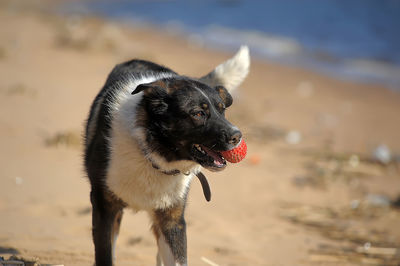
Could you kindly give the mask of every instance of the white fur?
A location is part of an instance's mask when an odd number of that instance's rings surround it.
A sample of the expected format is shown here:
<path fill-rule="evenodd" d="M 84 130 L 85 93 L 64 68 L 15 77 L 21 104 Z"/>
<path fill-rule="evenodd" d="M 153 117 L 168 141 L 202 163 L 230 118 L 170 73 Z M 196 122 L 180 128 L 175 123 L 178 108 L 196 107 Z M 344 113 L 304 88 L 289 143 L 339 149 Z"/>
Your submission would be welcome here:
<path fill-rule="evenodd" d="M 232 93 L 244 80 L 248 74 L 250 65 L 250 59 L 249 50 L 247 46 L 241 46 L 238 52 L 230 59 L 219 65 L 211 72 L 199 80 L 212 87 L 219 85 L 224 86 L 228 91 Z"/>
<path fill-rule="evenodd" d="M 170 247 L 166 241 L 164 235 L 160 233 L 160 237 L 157 241 L 158 247 L 157 262 L 157 266 L 179 266 L 188 265 L 186 264 L 182 264 L 175 261 L 173 254 Z"/>
<path fill-rule="evenodd" d="M 148 155 L 152 161 L 156 163 L 161 169 L 166 170 L 178 169 L 183 173 L 189 172 L 189 175 L 180 174 L 175 176 L 162 174 L 159 170 L 154 169 L 151 162 L 144 155 L 142 149 L 146 144 L 145 140 L 144 129 L 139 127 L 135 124 L 136 114 L 136 108 L 143 96 L 142 92 L 132 95 L 131 92 L 140 84 L 149 83 L 167 76 L 156 76 L 144 77 L 138 80 L 132 80 L 122 86 L 121 90 L 114 96 L 112 118 L 112 129 L 110 141 L 110 149 L 111 153 L 107 179 L 107 185 L 109 189 L 136 211 L 141 210 L 165 209 L 179 202 L 185 196 L 194 174 L 200 170 L 200 166 L 196 162 L 188 161 L 168 162 L 162 157 L 155 152 Z"/>
<path fill-rule="evenodd" d="M 116 232 L 112 237 L 112 257 L 113 261 L 116 261 L 116 244 L 118 236 L 118 235 Z"/>
<path fill-rule="evenodd" d="M 163 262 L 162 262 L 159 250 L 158 251 L 156 259 L 156 266 L 163 266 Z"/>

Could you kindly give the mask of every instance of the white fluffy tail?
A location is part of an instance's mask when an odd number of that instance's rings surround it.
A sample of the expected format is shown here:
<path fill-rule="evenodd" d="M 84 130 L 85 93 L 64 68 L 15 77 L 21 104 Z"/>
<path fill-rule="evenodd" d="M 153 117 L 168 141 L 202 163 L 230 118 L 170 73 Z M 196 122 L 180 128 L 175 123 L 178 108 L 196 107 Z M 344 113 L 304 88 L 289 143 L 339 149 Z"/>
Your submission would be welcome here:
<path fill-rule="evenodd" d="M 248 74 L 250 65 L 250 59 L 249 50 L 247 46 L 241 46 L 238 52 L 232 58 L 217 66 L 213 71 L 199 79 L 200 81 L 210 86 L 222 85 L 230 92 L 234 91 L 244 80 Z"/>

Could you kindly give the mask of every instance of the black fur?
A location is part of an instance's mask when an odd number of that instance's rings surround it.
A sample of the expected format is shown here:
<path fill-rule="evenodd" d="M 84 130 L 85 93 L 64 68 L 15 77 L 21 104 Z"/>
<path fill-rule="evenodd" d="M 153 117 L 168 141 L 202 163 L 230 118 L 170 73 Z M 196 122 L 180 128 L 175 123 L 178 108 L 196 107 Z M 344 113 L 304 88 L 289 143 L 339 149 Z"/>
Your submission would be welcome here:
<path fill-rule="evenodd" d="M 138 116 L 137 123 L 146 129 L 146 149 L 144 153 L 156 152 L 169 161 L 192 160 L 211 170 L 221 170 L 227 165 L 218 152 L 232 149 L 239 141 L 241 137 L 240 131 L 226 120 L 224 116 L 225 109 L 232 104 L 232 98 L 224 87 L 220 86 L 212 88 L 194 79 L 180 76 L 170 69 L 150 62 L 139 60 L 132 60 L 116 66 L 109 75 L 105 84 L 93 102 L 86 127 L 85 142 L 85 168 L 90 181 L 92 190 L 90 196 L 92 207 L 93 239 L 95 247 L 95 255 L 96 265 L 112 265 L 112 235 L 118 232 L 123 210 L 127 205 L 109 190 L 106 184 L 108 166 L 110 157 L 109 142 L 112 117 L 111 102 L 116 92 L 127 79 L 134 79 L 146 75 L 165 73 L 173 76 L 159 80 L 149 84 L 142 84 L 133 90 L 133 94 L 143 92 L 143 98 L 137 108 Z M 186 235 L 184 215 L 185 200 L 176 206 L 166 209 L 153 210 L 153 230 L 156 235 L 163 234 L 173 253 L 177 262 L 186 263 Z M 194 144 L 199 144 L 206 151 L 206 155 L 195 148 Z"/>

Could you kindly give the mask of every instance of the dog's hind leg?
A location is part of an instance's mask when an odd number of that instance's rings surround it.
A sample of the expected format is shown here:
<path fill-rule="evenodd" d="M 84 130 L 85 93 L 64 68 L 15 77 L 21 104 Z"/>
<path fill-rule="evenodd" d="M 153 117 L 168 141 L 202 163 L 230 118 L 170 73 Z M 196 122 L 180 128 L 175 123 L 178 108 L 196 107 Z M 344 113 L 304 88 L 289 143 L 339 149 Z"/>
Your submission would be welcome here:
<path fill-rule="evenodd" d="M 157 240 L 158 249 L 157 260 L 157 265 L 172 266 L 183 265 L 187 265 L 187 259 L 186 226 L 184 218 L 184 203 L 183 205 L 161 210 L 155 210 L 152 215 L 153 221 L 153 231 Z"/>
<path fill-rule="evenodd" d="M 95 266 L 109 266 L 113 265 L 113 260 L 115 256 L 115 247 L 123 212 L 123 204 L 117 200 L 114 199 L 113 196 L 106 192 L 102 191 L 92 190 L 91 194 L 92 210 L 92 227 L 93 239 L 95 247 Z"/>

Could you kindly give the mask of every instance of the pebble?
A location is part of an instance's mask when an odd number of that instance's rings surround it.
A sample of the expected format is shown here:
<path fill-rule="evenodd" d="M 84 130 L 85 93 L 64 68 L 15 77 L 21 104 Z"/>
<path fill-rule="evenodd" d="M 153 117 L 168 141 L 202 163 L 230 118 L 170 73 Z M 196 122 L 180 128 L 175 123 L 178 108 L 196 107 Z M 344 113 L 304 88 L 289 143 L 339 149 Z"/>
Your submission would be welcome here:
<path fill-rule="evenodd" d="M 373 158 L 378 161 L 384 164 L 388 164 L 391 160 L 392 158 L 390 150 L 385 144 L 381 144 L 374 150 L 373 154 Z"/>
<path fill-rule="evenodd" d="M 16 185 L 22 185 L 23 181 L 23 178 L 19 177 L 15 177 L 15 181 Z"/>
<path fill-rule="evenodd" d="M 357 200 L 352 200 L 350 204 L 352 210 L 353 209 L 357 209 L 359 207 L 360 203 L 360 201 L 356 199 Z"/>
<path fill-rule="evenodd" d="M 302 137 L 300 132 L 295 130 L 291 130 L 293 131 L 289 131 L 286 136 L 285 139 L 288 144 L 297 144 L 301 142 Z"/>
<path fill-rule="evenodd" d="M 391 203 L 391 200 L 387 196 L 379 194 L 368 194 L 365 200 L 367 204 L 376 207 L 389 207 Z"/>
<path fill-rule="evenodd" d="M 354 155 L 351 155 L 348 162 L 351 167 L 356 168 L 358 165 L 359 167 L 360 160 L 358 155 L 352 154 Z"/>

